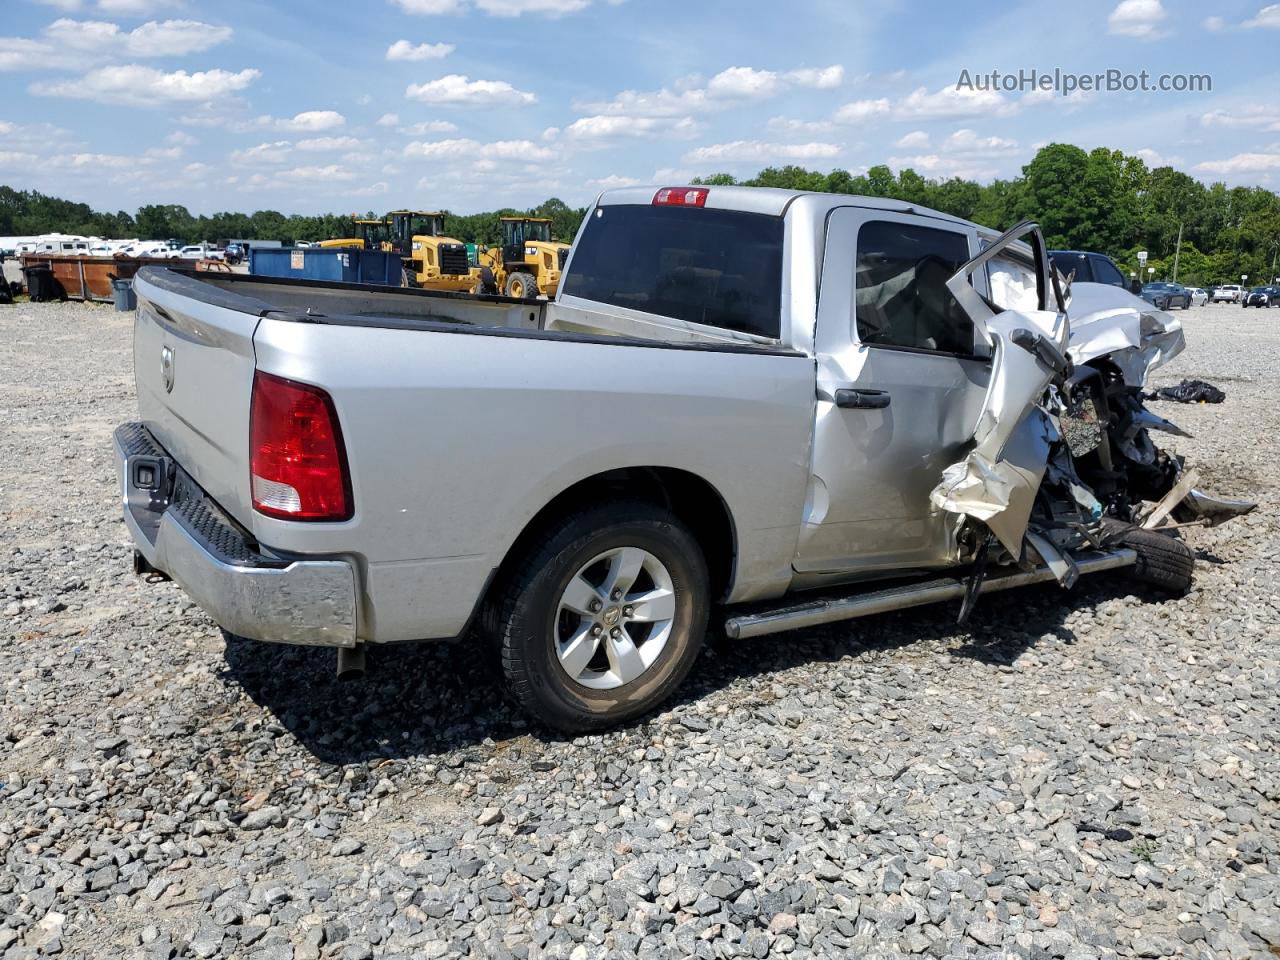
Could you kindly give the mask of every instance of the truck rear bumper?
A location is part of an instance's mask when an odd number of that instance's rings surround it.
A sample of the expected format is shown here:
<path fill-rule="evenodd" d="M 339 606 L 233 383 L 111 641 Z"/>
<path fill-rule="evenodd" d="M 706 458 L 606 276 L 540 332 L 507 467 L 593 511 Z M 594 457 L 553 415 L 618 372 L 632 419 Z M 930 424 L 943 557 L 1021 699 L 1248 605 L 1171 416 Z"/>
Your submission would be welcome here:
<path fill-rule="evenodd" d="M 138 549 L 150 565 L 178 582 L 199 606 L 227 631 L 253 639 L 296 644 L 347 647 L 356 646 L 357 603 L 356 572 L 351 562 L 341 558 L 303 559 L 278 556 L 257 544 L 221 510 L 165 452 L 141 423 L 128 423 L 116 429 L 113 440 L 120 471 L 124 519 Z"/>

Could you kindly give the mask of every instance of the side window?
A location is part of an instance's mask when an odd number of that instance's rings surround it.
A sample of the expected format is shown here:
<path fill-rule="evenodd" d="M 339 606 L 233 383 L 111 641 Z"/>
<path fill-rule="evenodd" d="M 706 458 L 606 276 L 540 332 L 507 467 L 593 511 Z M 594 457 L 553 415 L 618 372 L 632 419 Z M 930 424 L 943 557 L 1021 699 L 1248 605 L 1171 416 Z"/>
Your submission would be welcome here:
<path fill-rule="evenodd" d="M 946 287 L 946 281 L 970 259 L 967 236 L 952 231 L 886 221 L 869 221 L 860 227 L 857 244 L 856 285 L 856 323 L 859 339 L 864 344 L 910 348 L 965 355 L 973 354 L 974 338 L 973 324 Z"/>
<path fill-rule="evenodd" d="M 1113 285 L 1125 288 L 1126 284 L 1123 276 L 1110 260 L 1102 257 L 1092 257 L 1096 282 Z"/>

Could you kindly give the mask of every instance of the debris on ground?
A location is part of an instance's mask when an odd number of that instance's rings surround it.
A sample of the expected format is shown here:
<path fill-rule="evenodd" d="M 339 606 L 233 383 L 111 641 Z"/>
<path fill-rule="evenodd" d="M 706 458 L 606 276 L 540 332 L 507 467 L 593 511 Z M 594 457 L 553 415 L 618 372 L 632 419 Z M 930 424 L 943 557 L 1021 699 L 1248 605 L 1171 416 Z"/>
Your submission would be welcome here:
<path fill-rule="evenodd" d="M 1162 387 L 1150 394 L 1147 399 L 1162 400 L 1170 400 L 1183 403 L 1204 403 L 1215 404 L 1222 403 L 1226 398 L 1226 393 L 1214 385 L 1205 381 L 1196 379 L 1184 379 L 1178 385 Z"/>

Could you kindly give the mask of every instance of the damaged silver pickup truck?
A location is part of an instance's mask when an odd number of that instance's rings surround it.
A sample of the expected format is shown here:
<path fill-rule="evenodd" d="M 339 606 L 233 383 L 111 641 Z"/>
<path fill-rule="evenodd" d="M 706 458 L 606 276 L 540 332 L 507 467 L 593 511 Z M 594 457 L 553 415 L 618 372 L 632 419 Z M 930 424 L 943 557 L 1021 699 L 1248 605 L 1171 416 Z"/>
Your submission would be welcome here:
<path fill-rule="evenodd" d="M 1190 586 L 1194 556 L 1177 535 L 1185 522 L 1220 522 L 1251 507 L 1199 494 L 1184 463 L 1154 446 L 1152 432 L 1178 430 L 1142 406 L 1146 376 L 1184 348 L 1179 322 L 1120 289 L 1067 281 L 1052 270 L 1039 229 L 1026 223 L 999 237 L 969 222 L 895 201 L 744 188 L 682 187 L 608 191 L 587 215 L 553 303 L 144 268 L 136 280 L 135 373 L 141 419 L 116 431 L 126 522 L 137 545 L 136 569 L 174 577 L 227 631 L 261 640 L 337 647 L 340 672 L 359 673 L 368 647 L 391 642 L 488 636 L 515 698 L 535 717 L 562 730 L 584 730 L 634 717 L 664 700 L 692 668 L 710 618 L 731 638 L 751 637 L 940 601 L 956 602 L 963 619 L 985 593 L 1114 569 L 1166 591 Z"/>

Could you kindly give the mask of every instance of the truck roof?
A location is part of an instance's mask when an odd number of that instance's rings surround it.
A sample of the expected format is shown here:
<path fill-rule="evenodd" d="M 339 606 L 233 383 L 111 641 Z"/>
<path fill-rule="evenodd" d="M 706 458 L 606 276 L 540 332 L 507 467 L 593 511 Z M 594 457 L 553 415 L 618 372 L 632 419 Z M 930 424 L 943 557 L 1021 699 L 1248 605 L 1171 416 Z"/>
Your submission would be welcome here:
<path fill-rule="evenodd" d="M 896 212 L 912 212 L 967 225 L 967 220 L 917 204 L 890 198 L 759 187 L 686 185 L 674 189 L 698 189 L 707 191 L 705 207 L 780 216 L 795 202 L 801 201 L 812 204 L 819 209 L 855 205 Z M 670 184 L 649 186 L 617 188 L 603 192 L 596 202 L 601 205 L 650 204 L 658 190 L 672 188 Z"/>

